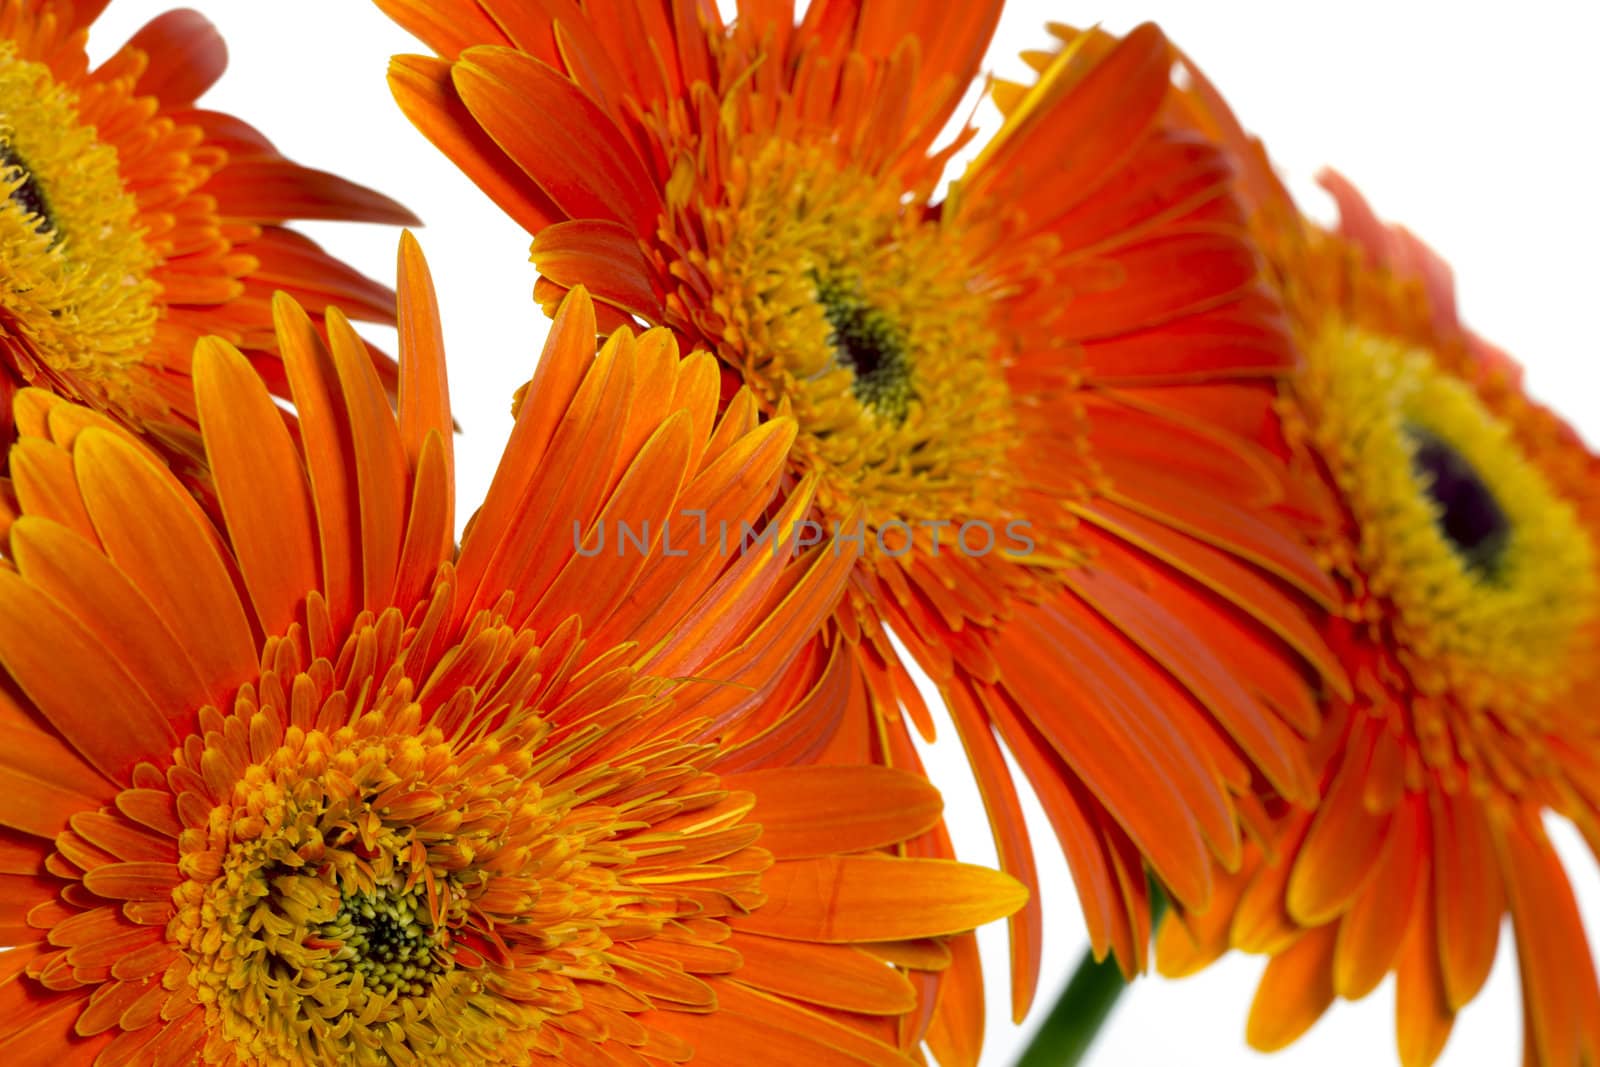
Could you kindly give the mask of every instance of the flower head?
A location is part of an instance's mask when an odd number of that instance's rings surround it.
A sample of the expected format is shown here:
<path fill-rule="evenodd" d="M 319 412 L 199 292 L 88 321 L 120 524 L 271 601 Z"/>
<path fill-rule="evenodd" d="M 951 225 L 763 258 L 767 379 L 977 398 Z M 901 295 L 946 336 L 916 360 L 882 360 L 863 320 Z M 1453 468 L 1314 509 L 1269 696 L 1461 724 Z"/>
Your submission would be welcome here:
<path fill-rule="evenodd" d="M 195 105 L 226 67 L 226 50 L 214 27 L 196 11 L 172 11 L 153 20 L 105 62 L 91 69 L 85 48 L 89 29 L 105 3 L 68 3 L 63 0 L 0 0 L 0 410 L 0 436 L 10 440 L 10 395 L 23 386 L 43 388 L 105 413 L 183 455 L 198 453 L 189 370 L 194 343 L 203 335 L 221 336 L 272 367 L 271 292 L 285 289 L 320 307 L 334 300 L 362 318 L 390 318 L 393 294 L 332 258 L 283 223 L 294 218 L 402 222 L 412 218 L 399 204 L 334 176 L 299 166 L 282 157 L 260 133 L 236 118 Z"/>
<path fill-rule="evenodd" d="M 1161 932 L 1160 967 L 1173 975 L 1197 970 L 1231 946 L 1272 955 L 1249 1022 L 1251 1042 L 1266 1049 L 1286 1045 L 1316 1021 L 1336 996 L 1359 998 L 1395 973 L 1400 1058 L 1410 1067 L 1434 1061 L 1459 1011 L 1478 994 L 1494 961 L 1502 919 L 1509 910 L 1521 964 L 1529 1063 L 1574 1065 L 1600 1057 L 1600 992 L 1575 901 L 1541 821 L 1546 812 L 1560 812 L 1600 845 L 1600 737 L 1589 709 L 1600 682 L 1600 460 L 1564 422 L 1525 393 L 1515 363 L 1460 324 L 1449 270 L 1433 251 L 1404 229 L 1383 225 L 1348 181 L 1324 175 L 1342 217 L 1331 231 L 1305 219 L 1211 84 L 1192 70 L 1193 89 L 1176 107 L 1182 118 L 1226 146 L 1245 176 L 1257 231 L 1307 359 L 1284 396 L 1286 447 L 1302 470 L 1297 513 L 1342 596 L 1322 627 L 1356 687 L 1353 699 L 1335 699 L 1317 740 L 1321 801 L 1309 811 L 1269 801 L 1264 845 L 1226 885 L 1211 913 L 1182 915 Z"/>
<path fill-rule="evenodd" d="M 698 1053 L 780 1042 L 806 1063 L 910 1063 L 926 1023 L 918 1010 L 950 956 L 941 939 L 1015 910 L 1025 891 L 1001 873 L 903 853 L 939 816 L 938 794 L 914 775 L 879 767 L 791 767 L 785 753 L 815 730 L 779 671 L 832 601 L 848 567 L 825 550 L 587 559 L 566 535 L 527 539 L 526 532 L 625 521 L 636 529 L 696 505 L 760 525 L 794 428 L 785 419 L 757 424 L 743 404 L 718 417 L 718 380 L 709 356 L 681 358 L 667 333 L 614 334 L 596 357 L 593 309 L 581 291 L 564 301 L 503 465 L 458 553 L 453 543 L 450 425 L 438 326 L 425 267 L 410 239 L 402 248 L 399 419 L 362 345 L 341 313 L 329 311 L 327 344 L 292 300 L 276 299 L 277 331 L 298 414 L 298 444 L 262 381 L 235 347 L 208 339 L 194 356 L 195 402 L 221 517 L 207 515 L 147 448 L 103 416 L 34 389 L 17 395 L 16 506 L 6 525 L 9 564 L 0 574 L 0 712 L 5 724 L 1 911 L 12 948 L 0 954 L 1 1042 L 26 1041 L 52 1059 L 233 1064 L 679 1063 Z M 789 525 L 803 498 L 771 514 Z"/>
<path fill-rule="evenodd" d="M 1140 967 L 1148 922 L 1144 862 L 1176 896 L 1199 907 L 1211 896 L 1211 856 L 1230 866 L 1241 854 L 1233 802 L 1259 776 L 1287 795 L 1310 797 L 1314 785 L 1299 735 L 1317 722 L 1307 660 L 1341 679 L 1287 587 L 1331 600 L 1333 585 L 1264 505 L 1283 496 L 1275 461 L 1252 440 L 1291 359 L 1281 315 L 1267 298 L 1220 153 L 1163 121 L 1173 55 L 1160 32 L 1147 25 L 1107 52 L 1072 48 L 1037 63 L 1037 83 L 996 89 L 1005 124 L 941 197 L 945 165 L 975 131 L 935 144 L 978 71 L 1000 4 L 900 5 L 821 0 L 795 25 L 788 5 L 741 4 L 737 21 L 724 26 L 708 5 L 672 1 L 615 8 L 382 0 L 378 4 L 432 46 L 441 58 L 398 57 L 390 73 L 394 93 L 411 120 L 529 230 L 546 300 L 581 282 L 595 294 L 607 329 L 639 317 L 715 353 L 729 382 L 747 387 L 765 417 L 789 414 L 798 424 L 785 484 L 817 484 L 814 518 L 830 529 L 861 513 L 859 566 L 818 647 L 848 650 L 856 698 L 827 756 L 904 764 L 914 759 L 906 724 L 933 729 L 890 630 L 940 687 L 989 803 L 1004 863 L 1027 881 L 1034 866 L 1000 740 L 1036 786 L 1070 859 L 1096 948 Z M 1025 1010 L 1036 977 L 1041 917 L 1038 901 L 1016 921 L 1014 1012 Z M 970 1058 L 972 1029 L 944 1044 L 947 1059 Z"/>

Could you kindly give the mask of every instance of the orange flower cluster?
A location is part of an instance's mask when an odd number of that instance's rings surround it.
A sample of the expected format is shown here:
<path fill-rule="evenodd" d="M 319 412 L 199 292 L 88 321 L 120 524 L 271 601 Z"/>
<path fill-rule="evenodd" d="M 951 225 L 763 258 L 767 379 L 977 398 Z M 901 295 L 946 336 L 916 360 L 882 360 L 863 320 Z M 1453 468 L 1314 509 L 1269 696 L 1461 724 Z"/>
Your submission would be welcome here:
<path fill-rule="evenodd" d="M 957 110 L 979 77 L 1002 4 L 742 0 L 730 19 L 702 0 L 374 0 L 433 54 L 396 57 L 389 82 L 404 114 L 527 232 L 550 333 L 488 493 L 459 523 L 444 332 L 420 247 L 401 237 L 397 293 L 366 279 L 287 226 L 294 219 L 410 222 L 382 195 L 288 161 L 248 124 L 196 104 L 226 63 L 220 36 L 194 11 L 163 14 L 97 67 L 85 40 L 106 1 L 0 0 L 0 750 L 0 1046 L 24 1063 L 290 1065 L 977 1064 L 986 1014 L 974 928 L 1009 918 L 1013 1018 L 1030 1011 L 1049 919 L 1019 790 L 1038 798 L 1071 870 L 1095 957 L 1187 975 L 1234 948 L 1270 956 L 1247 1035 L 1270 1051 L 1394 973 L 1401 1062 L 1430 1065 L 1487 977 L 1507 914 L 1517 935 L 1530 1065 L 1600 1064 L 1600 989 L 1573 894 L 1543 828 L 1552 811 L 1600 840 L 1600 458 L 1523 390 L 1515 363 L 1461 325 L 1445 265 L 1330 174 L 1340 226 L 1307 220 L 1210 81 L 1151 24 L 1119 37 L 1055 26 L 1027 84 L 988 85 L 1000 124 L 982 145 Z M 959 862 L 913 737 L 934 738 L 936 717 L 954 729 L 982 791 L 1003 871 Z M 368 349 L 351 317 L 398 326 L 397 361 Z"/>

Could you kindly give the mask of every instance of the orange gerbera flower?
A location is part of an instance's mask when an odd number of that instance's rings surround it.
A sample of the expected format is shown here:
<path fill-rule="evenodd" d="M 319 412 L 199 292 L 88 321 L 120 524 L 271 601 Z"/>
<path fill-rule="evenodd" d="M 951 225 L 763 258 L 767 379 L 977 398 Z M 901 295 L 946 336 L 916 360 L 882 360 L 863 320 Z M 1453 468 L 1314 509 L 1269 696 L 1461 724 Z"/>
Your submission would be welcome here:
<path fill-rule="evenodd" d="M 393 293 L 338 262 L 282 222 L 298 218 L 397 223 L 411 221 L 409 213 L 386 197 L 284 159 L 259 132 L 232 116 L 198 109 L 195 101 L 224 71 L 227 50 L 211 24 L 195 11 L 176 10 L 156 18 L 105 63 L 89 69 L 86 36 L 107 0 L 0 0 L 0 234 L 0 440 L 10 441 L 10 396 L 19 386 L 39 386 L 106 413 L 125 425 L 152 430 L 161 441 L 190 453 L 197 447 L 189 367 L 194 344 L 203 335 L 218 335 L 241 347 L 281 396 L 285 385 L 272 348 L 270 293 L 282 288 L 319 307 L 336 301 L 358 317 L 381 320 L 393 317 Z"/>
<path fill-rule="evenodd" d="M 525 537 L 538 529 L 661 521 L 686 504 L 756 523 L 777 487 L 792 422 L 757 423 L 747 402 L 717 418 L 717 370 L 708 355 L 681 359 L 667 333 L 615 334 L 596 358 L 592 306 L 580 291 L 564 302 L 506 459 L 459 553 L 453 551 L 450 425 L 438 324 L 420 253 L 402 246 L 399 425 L 363 346 L 341 314 L 329 312 L 327 347 L 301 308 L 281 295 L 274 307 L 303 450 L 244 356 L 213 339 L 195 353 L 196 408 L 223 519 L 214 524 L 152 453 L 106 418 L 34 389 L 17 394 L 16 510 L 6 524 L 9 563 L 0 574 L 1 924 L 12 949 L 0 954 L 0 1043 L 28 1062 L 284 1064 L 641 1064 L 742 1062 L 752 1047 L 782 1047 L 799 1063 L 909 1064 L 922 1026 L 917 985 L 949 958 L 939 939 L 1015 910 L 1025 892 L 1005 874 L 938 860 L 878 854 L 936 821 L 938 794 L 914 776 L 879 767 L 785 768 L 792 707 L 773 692 L 771 662 L 790 656 L 832 601 L 848 567 L 826 551 L 588 559 L 565 536 Z M 802 493 L 776 519 L 792 524 Z"/>
<path fill-rule="evenodd" d="M 1567 815 L 1600 849 L 1600 729 L 1591 710 L 1600 684 L 1600 461 L 1558 417 L 1525 396 L 1514 362 L 1460 325 L 1449 269 L 1413 234 L 1383 225 L 1344 178 L 1325 175 L 1342 217 L 1332 233 L 1303 218 L 1262 152 L 1197 71 L 1180 112 L 1226 147 L 1246 174 L 1259 233 L 1308 358 L 1286 397 L 1288 441 L 1303 469 L 1309 531 L 1343 596 L 1324 629 L 1355 683 L 1355 699 L 1334 701 L 1318 741 L 1322 802 L 1313 812 L 1282 806 L 1266 849 L 1227 882 L 1212 912 L 1182 915 L 1162 930 L 1159 967 L 1168 974 L 1192 973 L 1232 946 L 1272 955 L 1250 1017 L 1249 1040 L 1265 1050 L 1287 1045 L 1316 1021 L 1336 996 L 1359 998 L 1396 973 L 1399 1050 L 1407 1067 L 1430 1064 L 1443 1048 L 1457 1013 L 1479 992 L 1495 958 L 1502 918 L 1510 910 L 1521 968 L 1529 1064 L 1561 1067 L 1600 1062 L 1600 991 L 1573 894 L 1542 825 L 1547 810 Z"/>
<path fill-rule="evenodd" d="M 816 519 L 825 530 L 865 513 L 850 591 L 800 670 L 850 671 L 853 700 L 828 757 L 913 764 L 906 718 L 930 735 L 932 723 L 888 634 L 892 630 L 939 685 L 984 790 L 1005 867 L 1031 883 L 1034 867 L 1000 740 L 1036 786 L 1069 857 L 1096 949 L 1141 967 L 1149 922 L 1144 859 L 1177 898 L 1198 907 L 1211 897 L 1210 855 L 1232 865 L 1241 851 L 1231 793 L 1249 793 L 1257 773 L 1286 796 L 1315 795 L 1298 732 L 1316 728 L 1315 697 L 1290 649 L 1327 666 L 1324 647 L 1282 584 L 1331 599 L 1332 583 L 1263 506 L 1282 495 L 1274 462 L 1249 439 L 1272 414 L 1273 380 L 1291 361 L 1281 316 L 1265 294 L 1220 155 L 1160 121 L 1173 56 L 1158 30 L 1146 26 L 1105 57 L 1071 52 L 1039 64 L 1038 84 L 996 91 L 1007 121 L 943 200 L 934 195 L 949 157 L 974 131 L 932 148 L 979 68 L 1000 4 L 924 5 L 818 0 L 796 27 L 790 4 L 744 3 L 730 27 L 707 4 L 481 0 L 377 0 L 444 58 L 398 57 L 390 83 L 410 119 L 531 232 L 545 300 L 581 282 L 601 301 L 603 328 L 643 318 L 711 350 L 768 415 L 790 411 L 800 424 L 787 481 L 817 480 Z M 1037 976 L 1041 904 L 1035 900 L 1014 930 L 1015 1013 L 1024 1012 Z"/>

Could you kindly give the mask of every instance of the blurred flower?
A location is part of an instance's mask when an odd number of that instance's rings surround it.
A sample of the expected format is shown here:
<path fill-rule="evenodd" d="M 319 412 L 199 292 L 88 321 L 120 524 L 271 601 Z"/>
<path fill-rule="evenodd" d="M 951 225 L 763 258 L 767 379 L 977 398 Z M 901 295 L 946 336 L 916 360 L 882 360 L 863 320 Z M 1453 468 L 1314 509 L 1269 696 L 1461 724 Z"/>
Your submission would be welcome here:
<path fill-rule="evenodd" d="M 1199 907 L 1211 898 L 1211 855 L 1232 866 L 1241 849 L 1230 793 L 1248 791 L 1257 772 L 1284 794 L 1311 798 L 1315 786 L 1297 732 L 1316 728 L 1314 696 L 1292 651 L 1327 666 L 1325 649 L 1279 581 L 1331 598 L 1331 582 L 1261 507 L 1282 495 L 1273 461 L 1245 437 L 1271 416 L 1272 380 L 1290 361 L 1281 315 L 1267 299 L 1219 156 L 1159 122 L 1172 56 L 1160 32 L 1146 26 L 1110 55 L 1043 57 L 1036 85 L 1001 89 L 1004 126 L 942 199 L 937 192 L 948 162 L 975 130 L 933 148 L 977 74 L 1000 4 L 922 7 L 814 2 L 796 27 L 789 4 L 741 4 L 738 22 L 724 27 L 706 4 L 529 7 L 495 0 L 378 3 L 444 58 L 397 57 L 390 84 L 409 118 L 531 233 L 545 301 L 580 282 L 601 302 L 603 329 L 643 318 L 716 353 L 729 384 L 748 387 L 764 416 L 790 412 L 799 424 L 787 484 L 817 478 L 816 516 L 830 528 L 862 510 L 861 557 L 846 598 L 795 673 L 851 701 L 818 729 L 834 732 L 824 757 L 916 766 L 907 721 L 931 737 L 932 723 L 889 630 L 939 685 L 981 784 L 1005 866 L 1031 885 L 1035 870 L 1001 740 L 1036 787 L 1069 857 L 1096 949 L 1142 967 L 1149 924 L 1144 859 L 1177 898 Z M 1014 929 L 1014 1014 L 1025 1012 L 1037 978 L 1042 902 L 1036 898 Z M 982 1020 L 969 956 L 952 986 L 969 1010 L 939 1037 L 944 1060 L 972 1058 Z"/>
<path fill-rule="evenodd" d="M 0 0 L 0 233 L 0 438 L 10 440 L 10 395 L 21 386 L 37 386 L 97 409 L 185 454 L 198 452 L 189 369 L 195 341 L 218 334 L 244 349 L 280 395 L 284 387 L 273 349 L 269 294 L 280 288 L 318 307 L 335 301 L 362 318 L 386 320 L 393 315 L 393 293 L 331 258 L 309 240 L 282 225 L 291 218 L 398 223 L 412 221 L 405 209 L 374 192 L 285 160 L 259 132 L 232 116 L 197 108 L 195 101 L 223 73 L 227 50 L 212 24 L 196 12 L 178 9 L 156 18 L 102 65 L 89 69 L 86 36 L 106 1 Z"/>
<path fill-rule="evenodd" d="M 105 1063 L 671 1063 L 698 1053 L 781 1044 L 803 1063 L 908 1063 L 921 1032 L 918 991 L 949 955 L 937 939 L 1015 911 L 1025 891 L 998 871 L 877 853 L 927 829 L 940 813 L 937 792 L 908 773 L 877 767 L 784 768 L 767 750 L 789 718 L 766 679 L 833 601 L 847 566 L 822 551 L 620 561 L 582 558 L 562 538 L 519 535 L 570 521 L 655 521 L 675 507 L 721 505 L 754 522 L 775 491 L 793 423 L 717 415 L 717 374 L 710 356 L 681 358 L 667 332 L 614 336 L 596 357 L 593 309 L 581 290 L 564 301 L 506 458 L 459 554 L 453 548 L 450 424 L 439 329 L 421 253 L 402 245 L 398 422 L 365 350 L 342 314 L 329 311 L 327 346 L 300 307 L 281 295 L 273 305 L 302 445 L 247 360 L 225 342 L 202 341 L 194 361 L 196 405 L 223 521 L 212 522 L 151 453 L 104 417 L 33 389 L 18 394 L 12 466 L 20 512 L 7 523 L 9 568 L 0 573 L 0 713 L 4 719 L 0 916 L 12 948 L 0 955 L 0 1042 L 52 1060 Z M 756 716 L 767 730 L 746 744 L 723 742 L 723 725 Z M 774 521 L 792 523 L 803 492 Z"/>
<path fill-rule="evenodd" d="M 1407 1067 L 1431 1064 L 1444 1046 L 1456 1015 L 1480 990 L 1495 958 L 1502 918 L 1509 909 L 1521 967 L 1529 1064 L 1574 1065 L 1600 1060 L 1600 992 L 1574 897 L 1541 821 L 1548 810 L 1564 814 L 1600 847 L 1600 739 L 1592 709 L 1600 678 L 1600 461 L 1560 418 L 1526 396 L 1513 360 L 1460 325 L 1449 269 L 1409 231 L 1383 225 L 1351 185 L 1334 173 L 1322 177 L 1342 216 L 1332 231 L 1303 218 L 1261 150 L 1198 71 L 1190 71 L 1192 88 L 1176 111 L 1227 148 L 1244 175 L 1258 232 L 1307 357 L 1286 398 L 1286 443 L 1302 470 L 1301 516 L 1343 598 L 1324 629 L 1355 683 L 1355 699 L 1334 701 L 1317 744 L 1322 800 L 1313 813 L 1276 803 L 1277 823 L 1206 914 L 1185 913 L 1161 930 L 1159 965 L 1169 975 L 1195 972 L 1231 946 L 1272 955 L 1250 1018 L 1249 1040 L 1264 1050 L 1286 1046 L 1316 1021 L 1336 996 L 1359 999 L 1395 972 L 1399 1051 Z"/>

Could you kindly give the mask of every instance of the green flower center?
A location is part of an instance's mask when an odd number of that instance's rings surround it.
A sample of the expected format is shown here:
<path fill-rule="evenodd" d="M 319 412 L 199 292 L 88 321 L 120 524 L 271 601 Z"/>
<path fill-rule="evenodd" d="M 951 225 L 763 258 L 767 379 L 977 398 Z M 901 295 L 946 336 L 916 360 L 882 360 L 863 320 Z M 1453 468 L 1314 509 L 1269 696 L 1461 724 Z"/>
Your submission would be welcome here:
<path fill-rule="evenodd" d="M 910 364 L 905 333 L 887 316 L 862 298 L 859 293 L 836 280 L 818 280 L 817 294 L 831 331 L 828 339 L 840 363 L 853 373 L 852 392 L 859 402 L 896 421 L 903 421 L 914 393 L 910 378 Z"/>
<path fill-rule="evenodd" d="M 421 996 L 431 987 L 432 979 L 447 970 L 445 951 L 432 926 L 425 902 L 415 893 L 377 887 L 373 893 L 346 896 L 334 920 L 317 925 L 316 935 L 341 946 L 335 953 L 329 971 L 360 974 L 364 986 L 382 995 Z"/>

